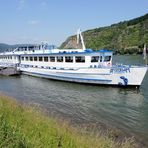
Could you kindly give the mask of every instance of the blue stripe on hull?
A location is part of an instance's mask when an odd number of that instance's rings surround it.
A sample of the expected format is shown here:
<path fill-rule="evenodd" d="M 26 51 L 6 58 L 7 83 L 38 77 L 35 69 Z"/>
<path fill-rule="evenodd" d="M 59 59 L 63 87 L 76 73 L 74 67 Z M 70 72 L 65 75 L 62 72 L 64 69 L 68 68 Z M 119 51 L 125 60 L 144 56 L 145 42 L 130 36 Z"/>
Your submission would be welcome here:
<path fill-rule="evenodd" d="M 62 74 L 66 74 L 69 75 L 67 74 L 80 75 L 110 75 L 112 74 L 100 73 L 78 73 L 66 72 L 55 72 L 60 74 L 64 73 Z"/>

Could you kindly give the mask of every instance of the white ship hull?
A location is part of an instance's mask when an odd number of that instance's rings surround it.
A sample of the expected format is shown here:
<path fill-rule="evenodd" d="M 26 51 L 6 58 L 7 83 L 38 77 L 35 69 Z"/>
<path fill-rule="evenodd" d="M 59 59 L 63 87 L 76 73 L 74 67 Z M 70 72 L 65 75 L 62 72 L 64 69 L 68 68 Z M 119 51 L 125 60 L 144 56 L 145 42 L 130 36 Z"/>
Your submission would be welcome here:
<path fill-rule="evenodd" d="M 140 86 L 142 82 L 147 71 L 147 67 L 138 67 L 134 66 L 136 67 L 124 67 L 98 68 L 79 68 L 71 70 L 52 69 L 42 68 L 29 68 L 31 67 L 25 68 L 20 68 L 21 72 L 25 74 L 39 77 L 51 79 L 58 80 L 73 82 L 81 83 L 96 84 L 111 85 L 130 86 Z"/>

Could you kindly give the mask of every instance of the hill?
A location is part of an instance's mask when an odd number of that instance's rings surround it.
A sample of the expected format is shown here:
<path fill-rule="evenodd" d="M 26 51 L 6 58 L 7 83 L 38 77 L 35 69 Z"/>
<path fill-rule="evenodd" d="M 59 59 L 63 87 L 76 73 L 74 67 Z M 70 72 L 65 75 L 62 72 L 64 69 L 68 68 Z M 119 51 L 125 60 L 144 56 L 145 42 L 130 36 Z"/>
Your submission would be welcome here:
<path fill-rule="evenodd" d="M 148 14 L 144 14 L 146 15 L 127 21 L 120 22 L 116 24 L 113 24 L 110 26 L 98 28 L 93 29 L 85 31 L 82 33 L 84 38 L 84 43 L 85 41 L 86 48 L 91 48 L 95 50 L 105 48 L 114 50 L 115 53 L 124 54 L 134 54 L 141 53 L 143 48 L 144 43 L 148 44 Z M 77 47 L 76 42 L 76 35 L 73 36 L 69 37 L 68 37 L 66 41 L 59 47 L 61 48 L 75 48 Z"/>
<path fill-rule="evenodd" d="M 7 44 L 3 43 L 0 43 L 0 52 L 2 52 L 10 48 L 11 46 Z"/>

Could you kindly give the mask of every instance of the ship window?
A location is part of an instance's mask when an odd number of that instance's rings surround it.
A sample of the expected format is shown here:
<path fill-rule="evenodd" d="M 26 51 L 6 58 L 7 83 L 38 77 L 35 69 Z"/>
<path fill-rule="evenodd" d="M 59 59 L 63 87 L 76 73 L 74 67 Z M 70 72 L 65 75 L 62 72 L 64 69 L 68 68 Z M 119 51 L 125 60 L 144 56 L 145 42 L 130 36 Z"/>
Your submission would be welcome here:
<path fill-rule="evenodd" d="M 55 62 L 55 57 L 50 57 L 50 62 Z"/>
<path fill-rule="evenodd" d="M 44 57 L 44 61 L 47 62 L 48 62 L 48 57 Z"/>
<path fill-rule="evenodd" d="M 30 61 L 33 61 L 33 57 L 30 57 Z"/>
<path fill-rule="evenodd" d="M 41 57 L 39 57 L 39 61 L 43 61 L 43 58 Z"/>
<path fill-rule="evenodd" d="M 65 57 L 65 62 L 73 62 L 73 57 L 72 56 L 69 56 Z"/>
<path fill-rule="evenodd" d="M 23 60 L 21 61 L 24 61 L 24 57 L 20 58 Z"/>
<path fill-rule="evenodd" d="M 85 61 L 85 56 L 76 56 L 75 59 L 76 62 L 79 63 L 84 63 Z"/>
<path fill-rule="evenodd" d="M 34 61 L 37 61 L 37 57 L 34 57 Z"/>
<path fill-rule="evenodd" d="M 28 61 L 28 57 L 26 57 L 26 61 Z"/>
<path fill-rule="evenodd" d="M 99 58 L 99 56 L 92 56 L 91 58 L 91 62 L 98 62 Z"/>
<path fill-rule="evenodd" d="M 57 62 L 63 62 L 63 57 L 59 56 L 57 58 Z"/>
<path fill-rule="evenodd" d="M 106 62 L 111 60 L 111 56 L 105 56 L 104 61 Z"/>
<path fill-rule="evenodd" d="M 100 58 L 100 62 L 102 62 L 102 55 Z"/>

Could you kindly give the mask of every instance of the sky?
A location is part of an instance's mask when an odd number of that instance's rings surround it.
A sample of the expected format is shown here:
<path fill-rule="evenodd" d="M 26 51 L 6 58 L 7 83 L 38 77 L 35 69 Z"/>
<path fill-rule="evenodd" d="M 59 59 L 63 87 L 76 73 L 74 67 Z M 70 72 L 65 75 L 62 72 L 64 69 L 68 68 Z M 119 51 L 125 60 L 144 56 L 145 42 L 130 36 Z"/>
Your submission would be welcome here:
<path fill-rule="evenodd" d="M 83 31 L 90 29 L 106 26 L 126 20 L 129 20 L 143 15 L 148 13 L 148 0 L 0 0 L 0 43 L 15 44 L 33 43 L 37 43 L 46 42 L 50 44 L 54 44 L 58 46 L 65 41 L 67 37 L 71 35 L 76 34 L 77 29 L 79 28 Z"/>

